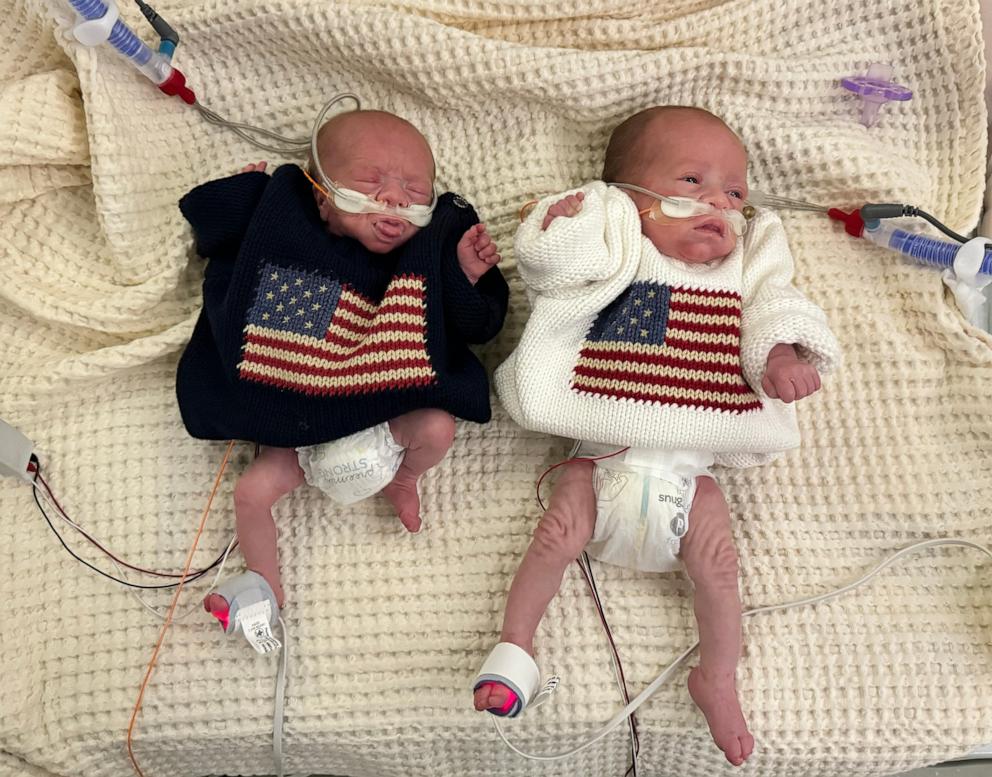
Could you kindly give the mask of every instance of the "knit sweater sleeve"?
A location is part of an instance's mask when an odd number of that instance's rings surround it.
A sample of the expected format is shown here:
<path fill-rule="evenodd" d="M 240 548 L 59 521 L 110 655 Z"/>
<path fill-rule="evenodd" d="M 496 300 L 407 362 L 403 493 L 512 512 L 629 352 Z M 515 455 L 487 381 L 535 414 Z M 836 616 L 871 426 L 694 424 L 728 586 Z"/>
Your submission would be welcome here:
<path fill-rule="evenodd" d="M 800 293 L 792 284 L 794 264 L 783 225 L 778 217 L 769 211 L 760 211 L 751 225 L 744 254 L 742 288 L 741 359 L 745 378 L 752 387 L 760 387 L 770 350 L 778 343 L 794 344 L 801 358 L 809 362 L 822 374 L 835 369 L 841 361 L 840 346 L 830 329 L 824 312 Z"/>
<path fill-rule="evenodd" d="M 485 343 L 496 335 L 502 327 L 508 309 L 509 288 L 498 267 L 493 267 L 480 277 L 473 287 L 457 262 L 457 254 L 452 258 L 447 257 L 442 266 L 445 310 L 449 326 L 465 343 L 476 344 Z"/>
<path fill-rule="evenodd" d="M 509 288 L 498 267 L 492 267 L 473 284 L 468 279 L 458 261 L 457 246 L 465 232 L 480 221 L 475 209 L 458 195 L 446 193 L 440 198 L 434 221 L 441 237 L 438 245 L 446 327 L 455 336 L 468 344 L 481 344 L 493 338 L 502 328 L 508 306 Z"/>
<path fill-rule="evenodd" d="M 269 175 L 259 172 L 249 172 L 207 182 L 193 189 L 180 200 L 179 205 L 181 212 L 193 228 L 197 252 L 201 257 L 231 262 L 235 260 L 244 234 L 265 188 L 270 180 Z"/>
<path fill-rule="evenodd" d="M 633 204 L 625 194 L 597 180 L 579 189 L 542 198 L 516 231 L 514 247 L 518 270 L 530 292 L 550 296 L 566 297 L 591 291 L 590 287 L 613 277 L 640 243 L 640 225 Z M 545 231 L 540 228 L 549 208 L 565 196 L 578 191 L 585 193 L 581 209 L 575 216 L 555 218 Z"/>

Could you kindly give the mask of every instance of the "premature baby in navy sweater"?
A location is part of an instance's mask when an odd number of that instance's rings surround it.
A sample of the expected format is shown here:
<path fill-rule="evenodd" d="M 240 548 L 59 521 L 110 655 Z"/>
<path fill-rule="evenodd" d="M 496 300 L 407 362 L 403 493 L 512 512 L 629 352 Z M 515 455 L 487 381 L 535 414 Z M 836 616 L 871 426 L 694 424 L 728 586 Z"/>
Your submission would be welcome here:
<path fill-rule="evenodd" d="M 234 488 L 237 534 L 249 572 L 225 583 L 203 601 L 229 633 L 253 629 L 259 617 L 273 626 L 284 600 L 271 509 L 275 502 L 307 480 L 344 504 L 382 491 L 406 529 L 415 533 L 421 526 L 418 478 L 446 455 L 455 434 L 454 416 L 481 423 L 490 420 L 488 379 L 481 364 L 467 346 L 491 339 L 502 328 L 509 290 L 498 268 L 498 250 L 468 202 L 450 192 L 434 199 L 434 158 L 427 140 L 408 121 L 381 111 L 353 111 L 333 117 L 318 132 L 317 151 L 324 178 L 311 166 L 312 176 L 289 164 L 268 176 L 265 162 L 246 167 L 241 174 L 201 185 L 185 196 L 179 206 L 194 228 L 199 255 L 210 259 L 204 277 L 204 307 L 178 369 L 177 392 L 184 423 L 193 436 L 209 439 L 248 439 L 262 444 L 261 452 Z"/>

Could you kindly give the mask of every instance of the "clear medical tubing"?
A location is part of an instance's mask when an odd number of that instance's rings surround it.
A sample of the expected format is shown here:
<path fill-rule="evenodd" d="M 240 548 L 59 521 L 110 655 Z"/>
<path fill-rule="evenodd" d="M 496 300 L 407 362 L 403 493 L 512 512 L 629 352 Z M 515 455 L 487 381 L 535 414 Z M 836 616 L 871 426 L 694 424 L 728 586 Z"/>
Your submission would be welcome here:
<path fill-rule="evenodd" d="M 134 66 L 147 77 L 159 86 L 172 74 L 172 68 L 167 57 L 150 49 L 122 20 L 118 19 L 113 26 L 108 41 L 118 52 L 131 61 Z M 70 5 L 84 18 L 90 20 L 101 19 L 108 11 L 108 6 L 101 0 L 69 0 Z"/>
<path fill-rule="evenodd" d="M 961 246 L 960 244 L 905 231 L 885 224 L 881 225 L 874 229 L 865 228 L 863 237 L 878 245 L 894 250 L 921 263 L 941 267 L 952 267 L 956 255 Z M 992 275 L 992 253 L 987 247 L 980 271 L 984 274 Z"/>

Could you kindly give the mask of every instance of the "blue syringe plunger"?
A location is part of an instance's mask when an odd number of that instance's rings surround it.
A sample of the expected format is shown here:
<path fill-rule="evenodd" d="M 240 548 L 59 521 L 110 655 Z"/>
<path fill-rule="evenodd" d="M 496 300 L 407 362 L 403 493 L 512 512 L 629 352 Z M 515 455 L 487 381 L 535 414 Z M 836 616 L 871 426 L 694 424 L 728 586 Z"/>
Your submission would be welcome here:
<path fill-rule="evenodd" d="M 119 11 L 114 0 L 69 0 L 70 4 L 83 19 L 72 31 L 75 36 L 83 45 L 94 46 L 107 42 L 140 72 L 159 87 L 165 94 L 178 96 L 189 105 L 195 103 L 195 94 L 186 86 L 184 73 L 173 67 L 170 60 L 174 45 L 170 43 L 163 51 L 152 51 L 119 17 Z"/>
<path fill-rule="evenodd" d="M 173 69 L 167 56 L 151 50 L 120 18 L 119 11 L 114 0 L 68 0 L 70 4 L 83 20 L 73 28 L 73 34 L 79 42 L 87 46 L 95 46 L 107 42 L 138 70 L 157 85 L 163 84 L 171 77 Z"/>
<path fill-rule="evenodd" d="M 867 224 L 862 237 L 877 244 L 895 251 L 918 262 L 942 268 L 951 268 L 961 248 L 961 244 L 899 229 L 881 222 L 871 227 Z M 984 258 L 978 271 L 983 274 L 992 275 L 992 251 L 986 246 Z"/>

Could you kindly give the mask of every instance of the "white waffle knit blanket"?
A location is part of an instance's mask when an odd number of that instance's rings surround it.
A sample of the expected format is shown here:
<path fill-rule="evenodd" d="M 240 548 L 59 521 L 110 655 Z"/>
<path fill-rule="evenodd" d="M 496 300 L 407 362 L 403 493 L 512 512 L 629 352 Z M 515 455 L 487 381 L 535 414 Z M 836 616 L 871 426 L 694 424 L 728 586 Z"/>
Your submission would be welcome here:
<path fill-rule="evenodd" d="M 520 336 L 528 307 L 509 254 L 519 206 L 532 197 L 596 178 L 607 134 L 618 121 L 650 103 L 696 104 L 724 116 L 750 146 L 753 187 L 839 206 L 893 200 L 921 205 L 960 231 L 974 226 L 979 215 L 986 139 L 978 7 L 974 0 L 867 3 L 862 0 L 672 0 L 660 3 L 413 0 L 391 3 L 308 0 L 161 0 L 158 9 L 184 36 L 176 59 L 203 103 L 225 116 L 301 136 L 328 95 L 347 89 L 418 124 L 434 144 L 442 186 L 471 198 L 501 244 L 514 288 L 513 309 L 501 338 L 483 351 L 490 368 L 505 359 Z M 34 439 L 46 476 L 68 513 L 105 545 L 134 564 L 176 570 L 183 562 L 225 446 L 187 438 L 174 400 L 174 366 L 199 309 L 202 268 L 175 202 L 188 188 L 259 159 L 259 152 L 156 89 L 107 49 L 85 50 L 54 31 L 62 0 L 5 0 L 0 74 L 0 415 Z M 620 731 L 578 758 L 545 768 L 519 759 L 497 741 L 488 718 L 470 710 L 470 682 L 497 635 L 509 582 L 536 522 L 533 481 L 567 450 L 563 441 L 518 429 L 499 408 L 489 427 L 461 424 L 453 451 L 422 483 L 426 530 L 408 536 L 381 499 L 339 509 L 314 489 L 302 488 L 276 508 L 291 638 L 285 741 L 287 772 L 360 776 L 623 775 L 628 742 Z M 798 411 L 803 447 L 767 467 L 722 473 L 741 558 L 743 600 L 751 607 L 826 591 L 849 580 L 889 551 L 916 539 L 950 533 L 991 543 L 992 339 L 965 324 L 934 273 L 847 237 L 821 215 L 784 214 L 801 290 L 825 310 L 846 355 L 845 365 Z M 745 774 L 780 777 L 879 775 L 963 753 L 992 738 L 992 574 L 977 553 L 955 549 L 925 553 L 885 573 L 873 586 L 821 607 L 747 621 L 738 685 L 758 745 Z M 0 480 L 0 775 L 128 776 L 124 731 L 160 623 L 125 591 L 72 561 L 37 514 L 26 485 Z M 135 730 L 134 750 L 147 777 L 269 774 L 275 658 L 257 656 L 196 611 L 170 630 Z M 516 743 L 536 751 L 565 750 L 619 707 L 605 640 L 585 586 L 571 569 L 536 638 L 537 660 L 564 680 L 554 702 L 507 726 Z M 683 575 L 647 575 L 599 565 L 595 569 L 631 691 L 636 693 L 696 637 L 689 586 Z M 730 773 L 686 691 L 684 670 L 640 711 L 641 774 L 662 777 Z M 890 62 L 915 99 L 887 106 L 871 131 L 858 124 L 859 105 L 837 82 L 873 61 Z M 223 481 L 194 562 L 203 566 L 225 545 L 233 530 L 232 487 L 252 453 L 241 444 Z M 67 530 L 67 542 L 87 559 L 117 574 L 84 540 Z M 132 5 L 124 3 L 123 16 L 151 38 Z M 144 598 L 161 607 L 167 595 L 150 590 Z M 195 608 L 204 582 L 183 596 Z"/>

